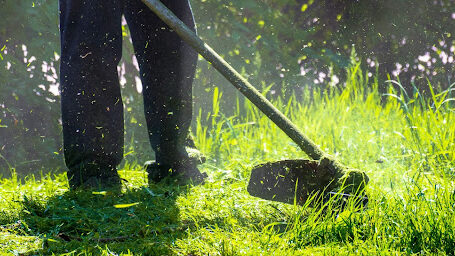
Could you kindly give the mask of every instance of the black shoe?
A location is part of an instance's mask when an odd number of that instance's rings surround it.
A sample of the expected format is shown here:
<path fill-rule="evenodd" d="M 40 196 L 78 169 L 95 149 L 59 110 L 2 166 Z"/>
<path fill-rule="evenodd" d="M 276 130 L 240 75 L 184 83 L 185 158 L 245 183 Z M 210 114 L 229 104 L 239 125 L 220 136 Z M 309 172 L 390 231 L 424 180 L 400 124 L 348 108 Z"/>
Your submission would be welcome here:
<path fill-rule="evenodd" d="M 196 165 L 192 165 L 194 166 L 188 165 L 190 166 L 186 166 L 178 168 L 177 168 L 176 172 L 171 177 L 175 183 L 177 183 L 181 185 L 189 184 L 196 185 L 201 185 L 205 183 L 205 179 L 209 176 L 204 172 L 204 173 L 199 170 Z"/>
<path fill-rule="evenodd" d="M 201 173 L 197 166 L 206 162 L 206 156 L 199 151 L 196 147 L 193 138 L 189 134 L 185 142 L 185 146 L 182 146 L 178 153 L 172 156 L 176 160 L 171 162 L 170 160 L 171 164 L 164 164 L 156 163 L 156 161 L 147 161 L 144 165 L 144 169 L 147 169 L 149 184 L 153 182 L 157 183 L 167 177 L 175 178 L 179 177 L 178 179 L 181 181 L 193 181 L 193 184 L 199 184 L 203 183 L 208 174 L 204 173 Z"/>
<path fill-rule="evenodd" d="M 70 170 L 67 174 L 68 178 L 69 186 L 71 190 L 81 189 L 85 190 L 106 191 L 106 190 L 111 191 L 120 191 L 122 186 L 121 180 L 116 170 L 117 169 L 109 169 L 109 171 L 104 172 L 100 172 L 100 174 L 93 176 L 94 175 L 85 177 L 80 174 L 75 176 Z"/>
<path fill-rule="evenodd" d="M 208 176 L 206 173 L 201 173 L 197 166 L 193 164 L 188 164 L 188 161 L 184 161 L 178 162 L 173 166 L 165 165 L 161 165 L 153 161 L 147 161 L 144 166 L 148 174 L 149 184 L 153 183 L 157 183 L 165 179 L 171 180 L 173 182 L 179 184 L 186 184 L 190 183 L 196 185 L 203 184 L 205 180 Z"/>
<path fill-rule="evenodd" d="M 149 184 L 151 184 L 151 182 L 157 183 L 164 179 L 165 178 L 171 176 L 173 171 L 171 167 L 169 166 L 164 166 L 157 163 L 153 160 L 149 161 L 146 161 L 144 165 L 144 169 L 147 171 L 148 175 Z"/>

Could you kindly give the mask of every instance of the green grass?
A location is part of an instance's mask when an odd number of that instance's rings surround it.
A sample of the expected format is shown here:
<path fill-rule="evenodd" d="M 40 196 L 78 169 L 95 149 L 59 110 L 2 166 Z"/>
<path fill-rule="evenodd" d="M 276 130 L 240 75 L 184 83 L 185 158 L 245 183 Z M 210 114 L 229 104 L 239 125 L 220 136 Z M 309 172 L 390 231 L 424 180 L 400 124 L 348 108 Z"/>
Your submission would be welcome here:
<path fill-rule="evenodd" d="M 346 255 L 455 254 L 455 200 L 454 187 L 455 115 L 452 108 L 452 94 L 451 89 L 424 97 L 420 94 L 406 95 L 400 86 L 392 84 L 387 95 L 379 95 L 375 81 L 369 81 L 355 65 L 349 71 L 346 87 L 341 93 L 335 89 L 322 94 L 305 92 L 302 99 L 294 97 L 288 101 L 277 100 L 275 104 L 325 150 L 346 165 L 366 171 L 371 179 L 367 189 L 369 204 L 367 209 L 358 211 L 351 205 L 343 211 L 325 211 L 319 207 L 297 206 L 267 201 L 249 196 L 246 190 L 250 170 L 254 165 L 265 161 L 305 157 L 304 153 L 274 125 L 248 103 L 244 107 L 247 113 L 242 117 L 225 117 L 217 106 L 222 93 L 215 89 L 213 109 L 209 115 L 198 115 L 195 133 L 197 146 L 209 156 L 209 161 L 201 167 L 210 175 L 207 183 L 201 186 L 188 187 L 165 184 L 148 184 L 144 171 L 139 165 L 127 164 L 119 172 L 127 181 L 121 194 L 78 192 L 69 192 L 65 174 L 43 174 L 39 180 L 31 176 L 22 181 L 16 176 L 0 181 L 0 251 L 2 255 L 273 255 Z"/>

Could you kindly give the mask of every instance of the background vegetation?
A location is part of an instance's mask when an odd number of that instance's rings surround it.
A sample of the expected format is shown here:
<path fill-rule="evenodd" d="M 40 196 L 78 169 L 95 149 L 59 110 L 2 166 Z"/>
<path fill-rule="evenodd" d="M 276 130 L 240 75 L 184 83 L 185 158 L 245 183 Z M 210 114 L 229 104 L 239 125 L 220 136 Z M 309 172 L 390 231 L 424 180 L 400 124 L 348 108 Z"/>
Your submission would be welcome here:
<path fill-rule="evenodd" d="M 307 89 L 344 88 L 346 76 L 345 69 L 350 63 L 351 48 L 355 46 L 358 59 L 369 77 L 379 73 L 378 88 L 385 93 L 387 74 L 400 80 L 407 91 L 412 95 L 413 83 L 423 93 L 428 93 L 426 79 L 430 78 L 435 88 L 446 89 L 453 79 L 453 56 L 455 50 L 453 40 L 454 2 L 447 0 L 412 1 L 408 0 L 381 1 L 315 0 L 233 0 L 193 0 L 192 3 L 200 35 L 259 88 L 268 88 L 268 97 L 275 98 L 280 95 L 287 99 L 293 95 L 299 96 Z M 57 169 L 63 166 L 61 143 L 58 86 L 59 35 L 58 28 L 58 1 L 42 0 L 33 1 L 17 0 L 1 0 L 0 13 L 0 82 L 0 173 L 8 175 L 8 165 L 14 166 L 19 173 L 37 172 L 41 169 Z M 125 106 L 127 132 L 126 137 L 126 154 L 130 161 L 145 161 L 152 155 L 145 132 L 139 84 L 127 27 L 125 25 L 123 60 L 119 68 Z M 206 62 L 200 61 L 197 78 L 194 85 L 195 111 L 210 109 L 213 90 L 215 86 L 221 87 L 224 95 L 219 106 L 227 115 L 234 114 L 236 107 L 230 103 L 239 95 Z M 134 151 L 134 156 L 127 153 Z"/>

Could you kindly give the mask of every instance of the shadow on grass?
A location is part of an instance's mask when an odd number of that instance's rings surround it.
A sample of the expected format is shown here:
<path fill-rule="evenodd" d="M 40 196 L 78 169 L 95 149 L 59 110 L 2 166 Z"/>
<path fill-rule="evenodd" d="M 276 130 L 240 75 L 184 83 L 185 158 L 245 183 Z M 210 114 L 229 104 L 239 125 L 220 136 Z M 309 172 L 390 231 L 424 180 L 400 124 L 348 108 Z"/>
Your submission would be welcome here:
<path fill-rule="evenodd" d="M 62 195 L 55 196 L 44 202 L 24 198 L 24 209 L 21 218 L 32 232 L 44 239 L 43 249 L 34 253 L 46 254 L 75 252 L 74 253 L 102 254 L 102 252 L 129 253 L 148 255 L 173 255 L 172 246 L 177 239 L 185 237 L 187 226 L 179 220 L 179 209 L 176 204 L 177 197 L 189 191 L 189 186 L 157 185 L 152 185 L 148 187 L 141 187 L 118 194 L 81 191 L 77 192 L 67 192 Z"/>

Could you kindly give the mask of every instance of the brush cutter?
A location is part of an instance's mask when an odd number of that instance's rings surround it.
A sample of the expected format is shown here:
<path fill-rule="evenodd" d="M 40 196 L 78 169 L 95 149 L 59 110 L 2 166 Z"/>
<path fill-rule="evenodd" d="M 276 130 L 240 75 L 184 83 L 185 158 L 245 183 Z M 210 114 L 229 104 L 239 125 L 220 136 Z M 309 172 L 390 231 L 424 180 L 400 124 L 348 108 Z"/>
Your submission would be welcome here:
<path fill-rule="evenodd" d="M 233 85 L 257 107 L 302 149 L 313 160 L 297 159 L 266 163 L 255 167 L 252 171 L 251 176 L 247 190 L 251 195 L 265 199 L 289 203 L 304 204 L 310 196 L 321 195 L 325 198 L 335 193 L 345 198 L 353 196 L 361 200 L 365 205 L 367 198 L 359 195 L 360 191 L 363 195 L 364 186 L 368 183 L 368 176 L 362 171 L 347 168 L 322 151 L 317 145 L 304 134 L 285 116 L 277 109 L 254 87 L 211 48 L 205 43 L 163 4 L 158 0 L 142 0 L 158 17 L 172 29 L 188 44 L 209 62 Z"/>

